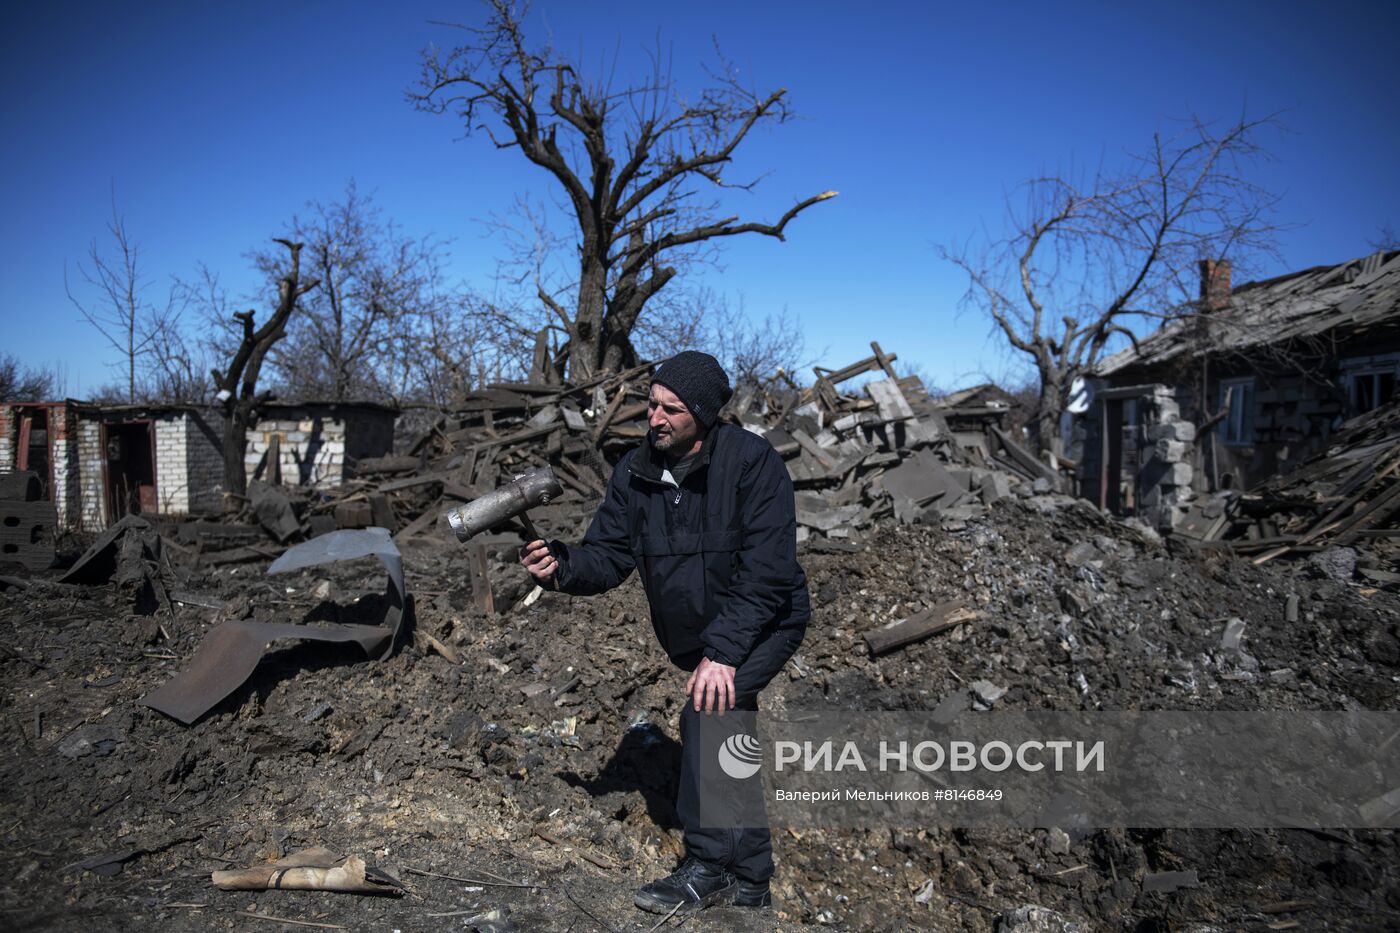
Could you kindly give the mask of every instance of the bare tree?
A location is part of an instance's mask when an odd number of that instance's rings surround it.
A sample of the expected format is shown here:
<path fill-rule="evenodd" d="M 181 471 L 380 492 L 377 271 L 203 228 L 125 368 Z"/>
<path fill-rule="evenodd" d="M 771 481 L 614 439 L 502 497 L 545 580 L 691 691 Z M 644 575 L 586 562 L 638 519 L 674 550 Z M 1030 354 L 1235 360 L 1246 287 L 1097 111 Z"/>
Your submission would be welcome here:
<path fill-rule="evenodd" d="M 808 359 L 800 322 L 786 309 L 764 315 L 761 320 L 748 312 L 742 295 L 735 306 L 722 296 L 717 297 L 707 291 L 702 293 L 707 311 L 701 319 L 702 327 L 694 346 L 710 351 L 719 360 L 736 385 L 743 383 L 759 384 L 773 377 L 781 369 L 790 375 L 809 369 L 815 360 Z M 666 352 L 657 352 L 656 357 L 666 356 L 688 345 L 671 341 Z"/>
<path fill-rule="evenodd" d="M 1368 244 L 1374 251 L 1390 251 L 1400 249 L 1400 233 L 1393 224 L 1386 223 L 1378 230 L 1375 238 L 1368 240 Z"/>
<path fill-rule="evenodd" d="M 1157 133 L 1146 152 L 1130 156 L 1125 170 L 1099 173 L 1086 185 L 1064 177 L 1040 177 L 1026 183 L 1024 208 L 1008 211 L 1008 234 L 978 249 L 944 247 L 941 254 L 967 272 L 970 282 L 967 301 L 986 312 L 1013 349 L 1031 358 L 1039 377 L 1035 436 L 1042 453 L 1061 453 L 1058 426 L 1075 379 L 1091 371 L 1116 335 L 1133 342 L 1135 325 L 1198 310 L 1190 301 L 1199 259 L 1233 257 L 1237 268 L 1252 255 L 1272 252 L 1277 226 L 1269 221 L 1276 198 L 1246 177 L 1249 163 L 1263 154 L 1257 137 L 1278 122 L 1271 117 L 1258 120 L 1242 118 L 1221 132 L 1193 117 L 1182 132 L 1170 138 Z"/>
<path fill-rule="evenodd" d="M 578 271 L 571 308 L 541 286 L 537 296 L 567 334 L 566 368 L 574 382 L 629 365 L 636 357 L 630 338 L 647 303 L 678 273 L 674 258 L 699 245 L 748 232 L 783 239 L 786 225 L 803 210 L 836 194 L 830 190 L 798 202 L 774 223 L 747 222 L 723 214 L 718 203 L 700 203 L 697 187 L 751 188 L 754 183 L 734 183 L 724 176 L 734 153 L 755 126 L 789 120 L 784 89 L 761 95 L 743 87 L 728 67 L 694 98 L 684 100 L 658 55 L 651 79 L 615 91 L 605 82 L 587 83 L 575 67 L 548 47 L 530 47 L 521 28 L 523 12 L 509 0 L 490 0 L 490 14 L 483 28 L 461 27 L 471 38 L 446 53 L 433 47 L 424 53 L 422 81 L 409 97 L 424 111 L 456 114 L 470 133 L 482 130 L 499 148 L 517 148 L 523 157 L 547 170 L 560 189 L 574 222 Z"/>
<path fill-rule="evenodd" d="M 126 402 L 137 402 L 139 370 L 146 357 L 163 343 L 168 344 L 177 330 L 184 306 L 179 288 L 173 283 L 163 308 L 153 304 L 144 296 L 150 284 L 141 271 L 140 246 L 129 235 L 113 195 L 111 220 L 107 227 L 113 241 L 110 251 L 104 251 L 95 238 L 89 244 L 87 264 L 77 263 L 77 270 L 92 295 L 85 301 L 75 295 L 69 282 L 66 265 L 64 278 L 67 295 L 84 319 L 96 329 L 120 357 L 124 368 Z"/>
<path fill-rule="evenodd" d="M 292 218 L 287 239 L 306 244 L 302 258 L 308 275 L 314 275 L 322 286 L 301 301 L 302 310 L 288 325 L 288 338 L 277 345 L 272 361 L 282 394 L 336 401 L 361 400 L 392 400 L 404 392 L 406 375 L 401 347 L 421 328 L 425 316 L 447 297 L 442 285 L 443 244 L 407 236 L 351 180 L 340 200 L 329 203 L 311 202 L 308 214 Z M 288 270 L 289 257 L 282 250 L 257 252 L 253 260 L 270 282 L 280 282 Z"/>
<path fill-rule="evenodd" d="M 53 372 L 22 365 L 16 355 L 6 352 L 0 354 L 0 401 L 38 401 L 51 398 L 56 381 Z"/>
<path fill-rule="evenodd" d="M 238 325 L 238 343 L 225 370 L 211 370 L 224 416 L 224 466 L 226 491 L 240 496 L 246 493 L 246 471 L 244 463 L 247 429 L 256 422 L 260 407 L 273 398 L 271 391 L 257 391 L 262 366 L 271 348 L 286 335 L 287 324 L 300 298 L 321 284 L 316 280 L 301 280 L 300 255 L 304 244 L 282 239 L 276 239 L 289 253 L 287 265 L 278 282 L 278 301 L 272 313 L 260 328 L 255 325 L 255 309 L 231 315 Z M 217 292 L 217 282 L 206 276 L 211 286 L 210 302 L 216 307 L 222 299 Z"/>

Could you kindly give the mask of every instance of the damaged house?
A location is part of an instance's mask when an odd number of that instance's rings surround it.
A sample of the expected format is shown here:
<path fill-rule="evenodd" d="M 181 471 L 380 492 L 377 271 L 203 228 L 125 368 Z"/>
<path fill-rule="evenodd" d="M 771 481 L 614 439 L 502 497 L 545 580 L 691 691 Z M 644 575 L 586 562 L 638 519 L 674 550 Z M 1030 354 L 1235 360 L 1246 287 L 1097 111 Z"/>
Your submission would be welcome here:
<path fill-rule="evenodd" d="M 221 510 L 223 493 L 223 415 L 215 408 L 185 405 L 98 405 L 71 400 L 0 403 L 0 473 L 31 471 L 38 475 L 41 498 L 54 505 L 54 520 L 59 528 L 98 530 L 130 513 L 180 516 Z M 341 485 L 359 460 L 391 453 L 396 410 L 372 403 L 309 403 L 268 404 L 259 423 L 249 430 L 245 464 L 250 479 L 327 489 Z"/>
<path fill-rule="evenodd" d="M 1248 489 L 1326 449 L 1330 438 L 1348 420 L 1382 406 L 1394 396 L 1400 369 L 1400 251 L 1390 251 L 1233 287 L 1229 261 L 1202 261 L 1200 298 L 1192 312 L 1100 362 L 1089 385 L 1090 401 L 1082 417 L 1081 495 L 1117 514 L 1136 514 L 1160 529 L 1177 528 L 1188 514 L 1194 497 L 1224 489 Z"/>

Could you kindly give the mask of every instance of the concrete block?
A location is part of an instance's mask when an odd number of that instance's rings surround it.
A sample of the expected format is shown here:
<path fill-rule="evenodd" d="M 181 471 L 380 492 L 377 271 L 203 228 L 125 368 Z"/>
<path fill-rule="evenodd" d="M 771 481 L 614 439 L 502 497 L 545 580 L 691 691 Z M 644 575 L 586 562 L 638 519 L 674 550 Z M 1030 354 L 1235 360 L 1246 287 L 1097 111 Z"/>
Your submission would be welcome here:
<path fill-rule="evenodd" d="M 1190 486 L 1193 476 L 1193 467 L 1188 463 L 1179 463 L 1172 463 L 1163 477 L 1162 484 L 1179 487 L 1184 486 Z"/>
<path fill-rule="evenodd" d="M 1187 456 L 1189 448 L 1184 442 L 1163 437 L 1156 442 L 1153 455 L 1156 459 L 1168 462 L 1175 462 L 1183 460 Z"/>
<path fill-rule="evenodd" d="M 1008 475 L 999 471 L 987 471 L 982 475 L 979 487 L 982 500 L 987 506 L 1011 495 L 1010 480 Z"/>
<path fill-rule="evenodd" d="M 1195 440 L 1197 432 L 1194 423 L 1183 421 L 1175 421 L 1156 425 L 1151 429 L 1150 436 L 1155 440 L 1165 439 L 1189 443 Z"/>

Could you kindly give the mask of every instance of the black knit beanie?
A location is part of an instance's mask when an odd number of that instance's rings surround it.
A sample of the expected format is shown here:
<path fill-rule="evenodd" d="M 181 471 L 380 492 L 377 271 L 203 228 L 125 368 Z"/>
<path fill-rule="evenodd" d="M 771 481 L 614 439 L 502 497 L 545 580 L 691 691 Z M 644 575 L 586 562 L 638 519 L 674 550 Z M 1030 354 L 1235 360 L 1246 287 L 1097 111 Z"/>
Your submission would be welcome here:
<path fill-rule="evenodd" d="M 703 352 L 687 350 L 677 354 L 663 363 L 652 379 L 652 384 L 660 384 L 674 392 L 700 424 L 707 429 L 713 425 L 721 409 L 733 394 L 726 373 L 714 357 Z"/>

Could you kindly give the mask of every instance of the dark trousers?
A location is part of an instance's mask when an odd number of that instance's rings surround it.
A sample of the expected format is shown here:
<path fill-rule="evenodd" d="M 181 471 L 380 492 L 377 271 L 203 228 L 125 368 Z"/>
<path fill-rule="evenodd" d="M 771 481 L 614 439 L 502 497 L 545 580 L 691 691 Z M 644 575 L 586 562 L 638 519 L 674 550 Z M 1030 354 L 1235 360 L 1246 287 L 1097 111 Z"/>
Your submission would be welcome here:
<path fill-rule="evenodd" d="M 744 879 L 759 882 L 768 880 L 774 872 L 771 838 L 764 806 L 764 786 L 760 778 L 736 783 L 731 792 L 747 798 L 736 802 L 736 811 L 764 814 L 760 820 L 747 819 L 744 826 L 702 826 L 700 794 L 702 777 L 701 744 L 696 738 L 701 719 L 716 715 L 695 711 L 692 699 L 688 698 L 680 717 L 682 751 L 680 783 L 676 808 L 683 829 L 686 854 L 720 866 Z M 756 712 L 759 693 L 783 667 L 796 651 L 805 633 L 805 628 L 774 630 L 759 641 L 747 659 L 737 667 L 734 681 L 736 710 Z M 672 659 L 681 669 L 694 670 L 703 655 L 697 653 Z"/>

